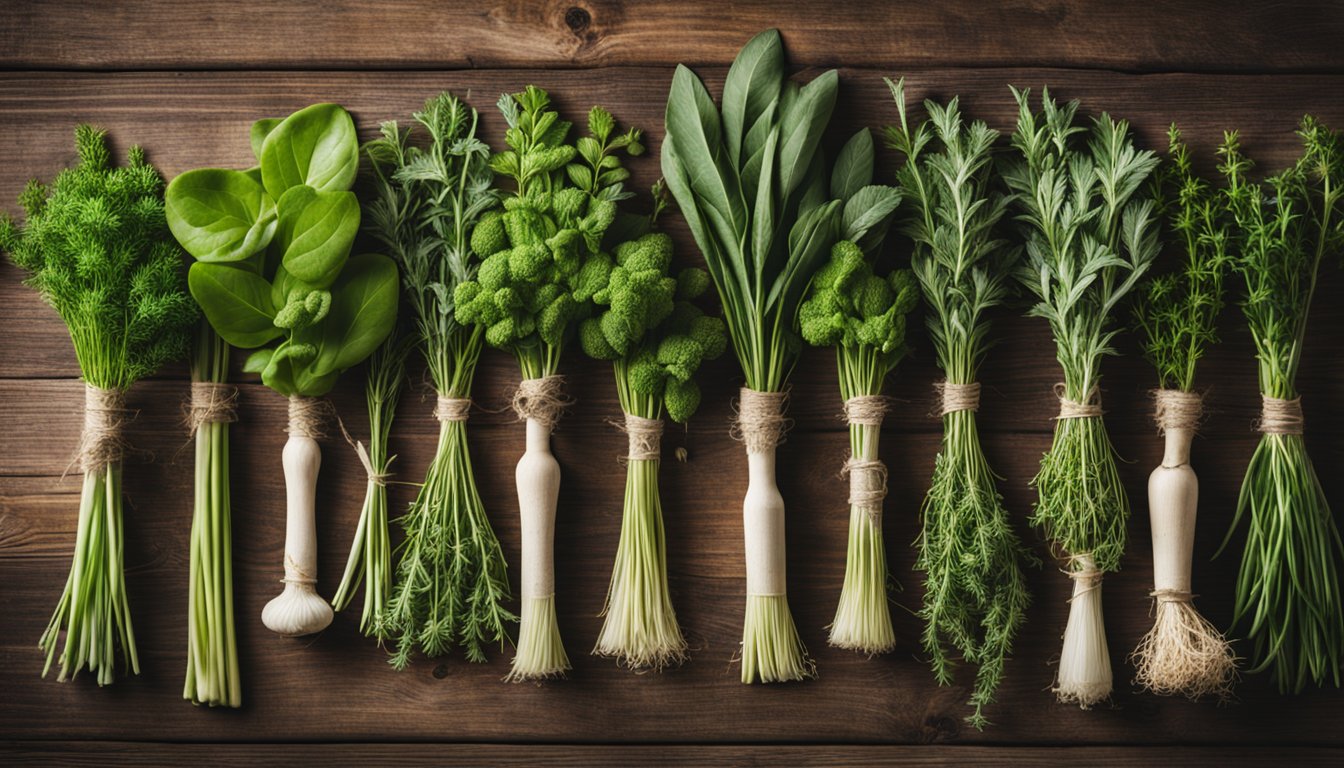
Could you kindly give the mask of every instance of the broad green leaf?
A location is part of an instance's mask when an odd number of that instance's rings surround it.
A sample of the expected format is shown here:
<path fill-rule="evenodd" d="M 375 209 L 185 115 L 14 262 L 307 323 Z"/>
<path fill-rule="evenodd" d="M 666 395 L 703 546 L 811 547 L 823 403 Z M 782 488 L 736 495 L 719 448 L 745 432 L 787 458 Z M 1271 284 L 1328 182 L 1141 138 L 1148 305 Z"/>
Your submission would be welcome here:
<path fill-rule="evenodd" d="M 241 261 L 264 249 L 274 235 L 276 224 L 275 205 L 260 184 L 243 172 L 220 169 L 198 169 L 181 174 L 170 183 L 165 192 L 165 215 L 172 233 L 185 250 L 198 260 L 216 262 Z"/>
<path fill-rule="evenodd" d="M 874 229 L 884 231 L 901 200 L 901 193 L 894 187 L 874 185 L 861 188 L 845 202 L 841 222 L 841 235 L 843 239 L 858 242 Z"/>
<path fill-rule="evenodd" d="M 752 200 L 756 199 L 767 142 L 775 135 L 776 141 L 772 142 L 770 152 L 774 155 L 778 131 L 774 120 L 778 104 L 778 100 L 771 103 L 761 115 L 746 137 L 743 148 L 745 160 L 741 166 L 740 181 L 744 200 Z"/>
<path fill-rule="evenodd" d="M 273 325 L 275 310 L 270 297 L 271 285 L 255 273 L 225 264 L 198 262 L 192 265 L 188 273 L 188 285 L 191 293 L 201 307 L 214 330 L 229 344 L 242 348 L 258 347 L 280 336 L 282 331 Z"/>
<path fill-rule="evenodd" d="M 332 307 L 329 315 L 319 324 L 321 335 L 317 356 L 310 366 L 314 375 L 321 376 L 342 371 L 364 360 L 391 332 L 396 320 L 398 300 L 398 271 L 393 260 L 378 254 L 363 254 L 351 257 L 332 289 Z"/>
<path fill-rule="evenodd" d="M 281 262 L 287 272 L 295 278 L 316 287 L 326 287 L 336 279 L 348 257 L 360 225 L 360 210 L 356 195 L 347 191 L 320 192 L 306 186 L 299 186 L 287 191 L 276 206 L 280 222 L 276 243 L 282 255 Z"/>
<path fill-rule="evenodd" d="M 260 161 L 263 146 L 266 138 L 283 120 L 280 118 L 265 118 L 255 121 L 251 127 L 249 136 L 251 149 L 255 157 Z"/>
<path fill-rule="evenodd" d="M 801 88 L 796 99 L 786 105 L 781 118 L 782 130 L 780 140 L 780 195 L 787 197 L 800 185 L 810 165 L 834 109 L 838 87 L 838 76 L 835 70 L 829 70 Z"/>
<path fill-rule="evenodd" d="M 783 48 L 778 30 L 770 29 L 756 34 L 742 49 L 732 64 L 725 80 L 722 101 L 724 141 L 732 168 L 739 168 L 743 159 L 750 156 L 750 151 L 743 152 L 744 132 L 754 127 L 758 118 L 778 97 L 784 77 L 784 65 Z"/>
<path fill-rule="evenodd" d="M 833 199 L 847 200 L 872 183 L 874 171 L 874 146 L 871 134 L 867 128 L 863 128 L 846 143 L 836 158 L 831 176 L 830 195 Z"/>
<path fill-rule="evenodd" d="M 298 111 L 286 118 L 265 137 L 260 158 L 263 183 L 273 198 L 278 199 L 290 188 L 305 184 L 319 191 L 346 191 L 353 185 L 358 167 L 358 144 L 353 120 L 343 108 L 334 104 L 317 104 Z"/>
<path fill-rule="evenodd" d="M 274 351 L 271 347 L 257 350 L 248 356 L 243 366 L 243 371 L 250 373 L 262 373 L 268 366 Z"/>
<path fill-rule="evenodd" d="M 775 130 L 770 132 L 762 154 L 763 160 L 755 202 L 753 219 L 752 248 L 754 279 L 752 294 L 757 295 L 764 293 L 764 286 L 767 279 L 766 270 L 776 237 L 775 219 L 776 209 L 774 184 L 776 147 L 779 131 Z"/>
<path fill-rule="evenodd" d="M 703 84 L 691 70 L 679 65 L 673 80 L 666 112 L 667 135 L 675 137 L 678 154 L 690 187 L 708 211 L 716 211 L 718 215 L 709 217 L 722 244 L 736 242 L 745 228 L 743 205 L 736 186 L 736 174 L 723 174 L 717 161 L 721 148 L 721 129 L 719 115 Z"/>
<path fill-rule="evenodd" d="M 797 297 L 805 288 L 830 246 L 837 238 L 840 201 L 836 200 L 814 208 L 800 216 L 789 233 L 788 244 L 788 264 L 774 283 L 766 302 L 766 307 L 772 307 L 779 303 L 796 311 Z"/>

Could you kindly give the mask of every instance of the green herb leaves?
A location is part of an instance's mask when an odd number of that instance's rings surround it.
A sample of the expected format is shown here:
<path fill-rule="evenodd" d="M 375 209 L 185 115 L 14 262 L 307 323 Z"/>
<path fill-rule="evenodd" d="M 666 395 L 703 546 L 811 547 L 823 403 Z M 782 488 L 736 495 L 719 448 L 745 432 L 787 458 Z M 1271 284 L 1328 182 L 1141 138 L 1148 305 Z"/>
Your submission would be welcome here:
<path fill-rule="evenodd" d="M 842 202 L 828 198 L 830 176 L 818 148 L 835 105 L 839 77 L 830 70 L 804 86 L 786 81 L 782 43 L 777 30 L 768 30 L 749 40 L 730 69 L 725 82 L 722 111 L 716 108 L 703 83 L 686 67 L 678 66 L 668 98 L 662 165 L 667 185 L 687 220 L 720 295 L 734 347 L 750 388 L 760 391 L 777 391 L 783 387 L 787 368 L 799 348 L 794 328 L 798 306 L 809 278 L 840 233 Z M 838 187 L 850 192 L 852 174 L 842 171 Z"/>
<path fill-rule="evenodd" d="M 382 255 L 349 256 L 361 221 L 358 203 L 350 189 L 358 167 L 358 152 L 353 121 L 345 110 L 334 104 L 316 104 L 281 120 L 264 119 L 253 126 L 251 140 L 260 164 L 259 174 L 219 169 L 190 170 L 172 181 L 165 196 L 168 225 L 183 247 L 197 259 L 189 274 L 189 286 L 215 331 L 231 345 L 252 349 L 264 347 L 248 361 L 248 369 L 262 373 L 263 383 L 285 395 L 318 396 L 329 390 L 340 372 L 366 358 L 394 328 L 398 297 L 396 264 Z"/>

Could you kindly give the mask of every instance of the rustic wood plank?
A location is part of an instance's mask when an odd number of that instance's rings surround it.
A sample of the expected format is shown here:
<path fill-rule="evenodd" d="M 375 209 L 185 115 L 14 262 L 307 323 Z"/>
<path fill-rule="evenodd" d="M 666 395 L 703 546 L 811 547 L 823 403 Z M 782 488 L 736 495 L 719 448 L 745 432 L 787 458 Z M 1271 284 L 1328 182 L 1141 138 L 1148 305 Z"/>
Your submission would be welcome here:
<path fill-rule="evenodd" d="M 1030 766 L 1059 762 L 1107 768 L 1140 764 L 1172 764 L 1186 766 L 1260 765 L 1271 761 L 1303 766 L 1334 766 L 1341 755 L 1335 750 L 1311 747 L 1232 749 L 1228 748 L 1130 747 L 1122 751 L 1106 747 L 962 747 L 954 749 L 935 747 L 834 745 L 784 746 L 604 746 L 384 743 L 305 745 L 247 744 L 182 744 L 103 742 L 11 742 L 0 746 L 0 754 L 7 754 L 18 764 L 57 764 L 71 767 L 121 765 L 174 768 L 181 765 L 204 762 L 217 765 L 286 766 L 298 761 L 320 761 L 322 765 L 399 766 L 409 762 L 451 766 L 554 766 L 558 768 L 606 765 L 737 767 L 759 765 L 881 767 L 894 765 L 935 766 Z"/>
<path fill-rule="evenodd" d="M 0 34 L 0 67 L 30 69 L 405 68 L 587 67 L 632 64 L 727 63 L 750 35 L 772 25 L 783 30 L 794 64 L 830 66 L 1050 66 L 1151 71 L 1342 71 L 1336 41 L 1344 31 L 1344 14 L 1327 2 L 1218 3 L 1212 0 L 1167 4 L 1160 13 L 1142 4 L 1113 4 L 1071 0 L 1028 0 L 988 4 L 967 0 L 935 3 L 862 1 L 817 6 L 750 0 L 726 4 L 706 0 L 672 3 L 607 0 L 510 1 L 485 5 L 406 0 L 373 4 L 349 0 L 316 0 L 182 3 L 160 0 L 130 4 L 45 0 L 13 7 Z"/>

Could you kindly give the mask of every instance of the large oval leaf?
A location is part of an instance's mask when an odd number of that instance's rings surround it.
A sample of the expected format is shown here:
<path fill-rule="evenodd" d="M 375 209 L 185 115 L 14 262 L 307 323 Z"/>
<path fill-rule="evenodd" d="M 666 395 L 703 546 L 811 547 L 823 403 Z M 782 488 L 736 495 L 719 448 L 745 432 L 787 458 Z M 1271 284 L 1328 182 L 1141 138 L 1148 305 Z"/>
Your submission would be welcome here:
<path fill-rule="evenodd" d="M 188 285 L 191 293 L 203 310 L 212 327 L 228 343 L 241 348 L 256 348 L 282 335 L 281 330 L 273 325 L 275 310 L 270 297 L 271 286 L 262 278 L 251 271 L 224 264 L 198 262 L 192 265 L 188 273 Z"/>
<path fill-rule="evenodd" d="M 321 332 L 318 354 L 309 367 L 314 375 L 319 377 L 344 370 L 364 360 L 391 332 L 396 320 L 399 290 L 397 269 L 393 260 L 378 254 L 362 254 L 350 258 L 346 267 L 332 288 L 332 305 L 329 315 L 319 324 Z"/>
<path fill-rule="evenodd" d="M 244 260 L 265 248 L 273 236 L 276 228 L 276 212 L 274 203 L 261 184 L 244 172 L 220 169 L 198 169 L 181 174 L 168 185 L 165 194 L 165 215 L 172 233 L 185 250 L 200 261 L 230 262 Z"/>
<path fill-rule="evenodd" d="M 344 191 L 350 188 L 355 178 L 358 166 L 358 143 L 353 120 L 343 108 L 334 104 L 317 104 L 293 113 L 267 134 L 262 145 L 260 161 L 263 182 L 266 190 L 277 199 L 292 187 L 305 184 L 319 191 Z"/>
<path fill-rule="evenodd" d="M 282 254 L 281 261 L 286 271 L 295 278 L 316 287 L 326 287 L 334 281 L 345 264 L 359 227 L 360 211 L 356 195 L 347 191 L 320 192 L 305 185 L 291 188 L 281 199 L 277 207 L 280 224 L 276 244 Z"/>

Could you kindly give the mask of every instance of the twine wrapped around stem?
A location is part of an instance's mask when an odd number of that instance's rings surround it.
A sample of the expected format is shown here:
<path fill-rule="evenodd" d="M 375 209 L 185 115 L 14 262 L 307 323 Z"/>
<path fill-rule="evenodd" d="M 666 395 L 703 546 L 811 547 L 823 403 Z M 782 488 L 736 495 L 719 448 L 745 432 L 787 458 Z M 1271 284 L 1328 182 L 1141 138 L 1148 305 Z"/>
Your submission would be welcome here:
<path fill-rule="evenodd" d="M 239 391 L 235 386 L 221 382 L 193 381 L 190 388 L 191 396 L 185 421 L 192 434 L 203 424 L 212 423 L 230 423 L 238 421 L 237 402 Z"/>
<path fill-rule="evenodd" d="M 1287 400 L 1262 394 L 1262 409 L 1257 429 L 1262 433 L 1281 435 L 1301 435 L 1305 429 L 1300 397 Z"/>
<path fill-rule="evenodd" d="M 981 384 L 977 382 L 962 384 L 944 381 L 934 383 L 934 387 L 940 398 L 939 417 L 943 416 L 956 411 L 966 411 L 977 412 L 980 404 Z"/>
<path fill-rule="evenodd" d="M 1203 396 L 1197 393 L 1171 389 L 1159 389 L 1152 392 L 1155 407 L 1154 418 L 1157 425 L 1162 431 L 1181 429 L 1196 430 L 1203 414 Z"/>
<path fill-rule="evenodd" d="M 1054 390 L 1056 396 L 1059 401 L 1060 409 L 1057 419 L 1093 418 L 1104 415 L 1100 400 L 1099 390 L 1095 387 L 1089 391 L 1082 402 L 1072 400 L 1065 396 L 1065 385 L 1061 383 L 1055 385 Z"/>
<path fill-rule="evenodd" d="M 624 423 L 611 422 L 628 435 L 628 452 L 625 458 L 629 461 L 658 461 L 661 457 L 661 438 L 664 428 L 663 420 L 651 419 L 628 413 L 624 413 Z"/>
<path fill-rule="evenodd" d="M 522 379 L 512 401 L 512 407 L 520 420 L 534 420 L 548 429 L 553 429 L 565 409 L 575 402 L 566 396 L 563 391 L 564 377 L 560 375 L 551 375 L 538 378 Z"/>
<path fill-rule="evenodd" d="M 329 404 L 319 398 L 294 395 L 289 398 L 288 405 L 288 413 L 289 421 L 287 431 L 291 436 L 306 437 L 316 440 L 326 436 L 323 425 L 330 408 Z"/>
<path fill-rule="evenodd" d="M 442 394 L 438 394 L 434 411 L 435 418 L 441 422 L 464 422 L 468 420 L 473 401 L 469 398 L 455 398 Z"/>
<path fill-rule="evenodd" d="M 1068 557 L 1070 567 L 1065 573 L 1072 580 L 1078 584 L 1077 588 L 1068 601 L 1071 602 L 1086 593 L 1100 589 L 1103 581 L 1104 572 L 1097 567 L 1089 552 Z"/>
<path fill-rule="evenodd" d="M 788 394 L 784 392 L 761 392 L 744 387 L 740 389 L 736 420 L 731 431 L 732 437 L 745 443 L 748 453 L 761 453 L 771 451 L 783 441 L 790 422 L 784 415 Z"/>
<path fill-rule="evenodd" d="M 124 390 L 104 389 L 85 383 L 85 401 L 84 424 L 77 452 L 76 460 L 83 472 L 92 473 L 122 460 L 129 448 L 122 434 L 123 425 L 133 417 L 133 413 L 125 407 L 125 394 Z"/>

